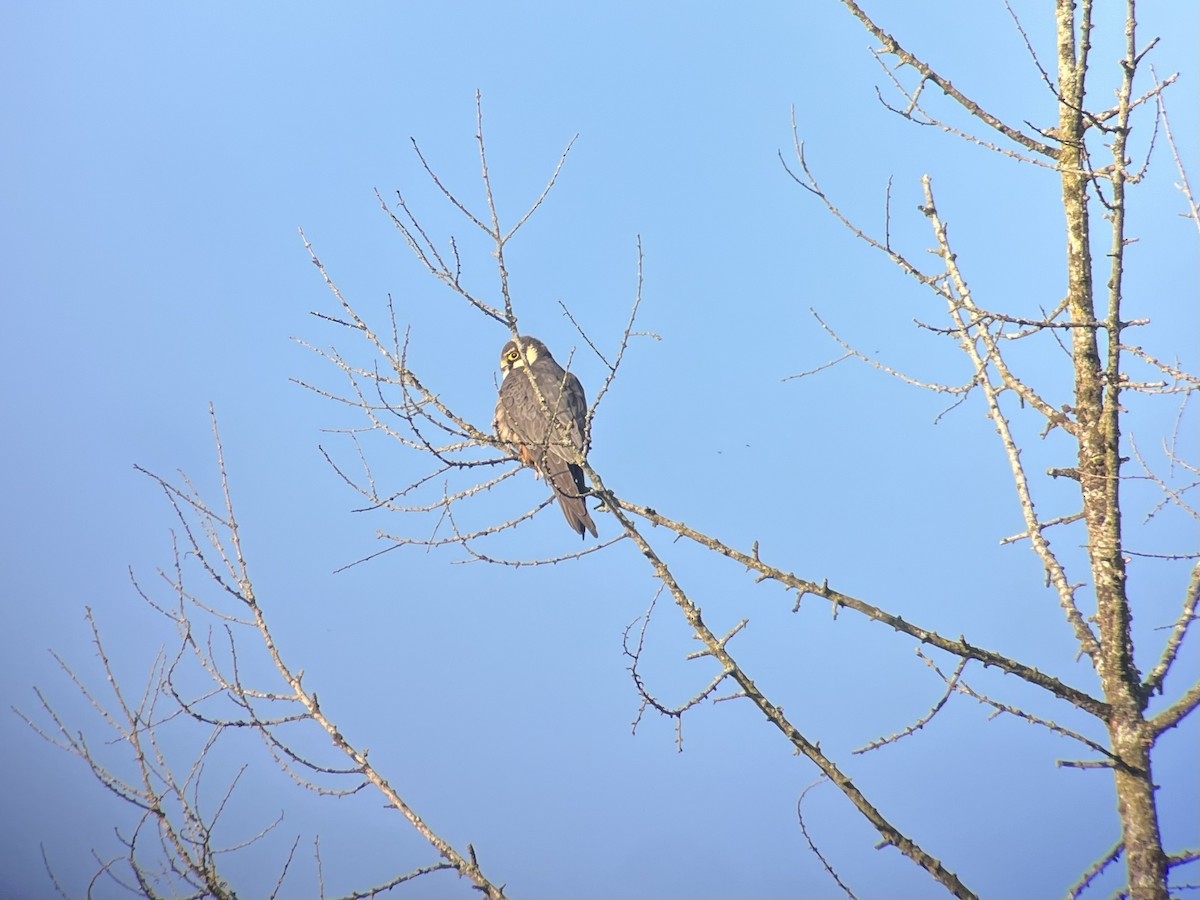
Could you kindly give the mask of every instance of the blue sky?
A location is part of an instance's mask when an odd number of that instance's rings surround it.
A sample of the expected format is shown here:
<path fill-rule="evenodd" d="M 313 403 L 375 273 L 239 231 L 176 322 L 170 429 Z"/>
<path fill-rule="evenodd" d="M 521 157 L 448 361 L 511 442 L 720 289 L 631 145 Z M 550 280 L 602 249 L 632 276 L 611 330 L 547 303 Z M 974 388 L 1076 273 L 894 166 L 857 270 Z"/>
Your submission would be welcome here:
<path fill-rule="evenodd" d="M 836 2 L 817 4 L 609 4 L 549 12 L 539 4 L 5 4 L 0 13 L 0 100 L 9 138 L 0 145 L 0 236 L 6 249 L 2 488 L 9 529 L 0 551 L 8 640 L 0 661 L 5 705 L 34 710 L 36 684 L 81 727 L 92 723 L 47 649 L 53 647 L 97 687 L 103 680 L 82 614 L 93 609 L 119 672 L 140 688 L 157 650 L 175 637 L 129 585 L 171 564 L 170 508 L 134 463 L 167 476 L 182 468 L 208 493 L 217 488 L 207 405 L 215 404 L 252 575 L 283 649 L 345 731 L 447 840 L 473 843 L 485 868 L 516 897 L 826 897 L 836 892 L 796 827 L 795 801 L 817 774 L 745 703 L 700 707 L 685 719 L 682 755 L 669 721 L 648 718 L 630 735 L 638 703 L 621 650 L 622 630 L 646 610 L 657 585 L 628 543 L 564 566 L 511 570 L 409 548 L 335 575 L 333 571 L 382 547 L 374 534 L 417 529 L 396 515 L 366 514 L 317 449 L 354 463 L 340 429 L 354 419 L 292 380 L 339 388 L 338 373 L 293 338 L 368 359 L 364 349 L 309 314 L 336 311 L 296 231 L 301 226 L 343 293 L 382 327 L 389 293 L 412 332 L 413 358 L 442 398 L 479 425 L 490 423 L 503 329 L 467 309 L 421 270 L 375 200 L 401 188 L 435 240 L 459 239 L 467 277 L 494 302 L 495 272 L 486 247 L 426 181 L 409 138 L 469 205 L 481 205 L 473 97 L 482 91 L 490 166 L 502 217 L 513 223 L 540 192 L 571 137 L 579 135 L 554 192 L 511 248 L 508 265 L 523 327 L 566 358 L 593 394 L 605 374 L 560 311 L 563 302 L 604 349 L 616 347 L 636 289 L 638 236 L 645 254 L 641 338 L 596 420 L 592 461 L 618 495 L 768 556 L 784 567 L 1093 688 L 1032 553 L 997 541 L 1023 529 L 1000 445 L 975 401 L 934 422 L 948 402 L 849 361 L 810 379 L 783 380 L 840 355 L 809 309 L 870 355 L 925 380 L 964 383 L 970 370 L 951 344 L 912 325 L 944 314 L 924 293 L 846 233 L 783 170 L 777 152 L 791 161 L 791 109 L 821 183 L 865 227 L 882 230 L 887 179 L 892 178 L 892 238 L 916 257 L 930 246 L 919 181 L 927 173 L 980 302 L 1024 315 L 1061 297 L 1063 240 L 1054 173 L 1002 159 L 887 113 L 874 96 L 885 81 L 865 32 Z M 1078 753 L 1062 740 L 960 698 L 917 737 L 863 758 L 849 751 L 919 719 L 942 691 L 907 639 L 791 597 L 652 532 L 718 632 L 750 618 L 740 649 L 749 672 L 900 826 L 980 893 L 1003 897 L 1060 894 L 1118 836 L 1110 779 L 1053 764 Z M 41 845 L 64 885 L 78 895 L 130 815 L 72 759 L 5 715 L 0 896 L 48 894 Z M 320 833 L 329 891 L 347 891 L 432 859 L 373 795 L 322 801 L 289 788 L 253 741 L 244 746 L 255 776 L 238 795 L 246 830 L 285 814 L 277 835 L 227 864 L 244 896 L 263 895 L 297 834 L 304 840 L 286 896 L 312 895 L 311 837 Z M 1127 299 L 1143 346 L 1197 371 L 1197 245 L 1161 134 L 1147 182 L 1135 190 Z M 933 3 L 879 18 L 901 41 L 999 114 L 1049 127 L 1056 111 L 1001 3 Z M 936 887 L 877 838 L 828 786 L 805 801 L 808 827 L 860 896 L 927 897 Z M 1181 73 L 1168 97 L 1181 153 L 1197 160 L 1195 5 L 1158 3 L 1139 8 L 1159 74 Z M 1195 718 L 1163 739 L 1158 760 L 1164 828 L 1171 850 L 1198 844 Z M 667 699 L 682 702 L 711 679 L 675 609 L 655 613 L 647 669 Z M 1182 597 L 1186 565 L 1143 562 L 1132 567 L 1141 637 L 1159 642 Z M 1129 546 L 1149 552 L 1195 552 L 1195 522 L 1163 515 L 1141 524 L 1156 498 L 1130 483 Z M 551 509 L 503 545 L 526 559 L 577 547 Z M 1158 462 L 1178 405 L 1131 400 L 1130 432 Z M 543 488 L 525 473 L 475 508 L 479 521 L 505 519 L 534 505 Z M 370 446 L 378 475 L 397 488 L 426 472 L 416 456 L 379 441 Z M 1094 97 L 1114 85 L 1122 22 L 1101 21 Z M 1011 680 L 968 669 L 978 687 L 1048 715 L 1066 715 Z M 1020 360 L 1057 403 L 1069 400 L 1064 363 L 1051 352 Z M 1032 470 L 1071 464 L 1068 445 L 1023 423 Z M 1053 23 L 1039 4 L 1015 4 L 1034 43 L 1049 63 Z M 1074 512 L 1069 484 L 1038 486 L 1047 515 Z M 439 875 L 411 896 L 466 896 L 467 885 Z M 1194 642 L 1179 669 L 1197 672 Z M 1144 154 L 1149 119 L 1134 138 Z"/>

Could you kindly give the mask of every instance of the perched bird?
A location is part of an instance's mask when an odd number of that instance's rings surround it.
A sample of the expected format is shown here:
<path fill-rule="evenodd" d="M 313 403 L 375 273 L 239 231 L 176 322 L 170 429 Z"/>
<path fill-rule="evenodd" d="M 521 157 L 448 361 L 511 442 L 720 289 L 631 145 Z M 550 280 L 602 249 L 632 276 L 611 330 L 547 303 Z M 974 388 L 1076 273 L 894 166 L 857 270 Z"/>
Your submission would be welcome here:
<path fill-rule="evenodd" d="M 582 470 L 574 460 L 585 453 L 584 433 L 587 407 L 583 388 L 577 377 L 559 365 L 542 342 L 536 338 L 523 336 L 506 343 L 501 353 L 502 380 L 495 416 L 496 433 L 501 440 L 515 445 L 521 460 L 549 482 L 569 524 L 582 537 L 586 531 L 597 537 L 597 529 L 589 514 L 584 498 L 588 492 Z"/>

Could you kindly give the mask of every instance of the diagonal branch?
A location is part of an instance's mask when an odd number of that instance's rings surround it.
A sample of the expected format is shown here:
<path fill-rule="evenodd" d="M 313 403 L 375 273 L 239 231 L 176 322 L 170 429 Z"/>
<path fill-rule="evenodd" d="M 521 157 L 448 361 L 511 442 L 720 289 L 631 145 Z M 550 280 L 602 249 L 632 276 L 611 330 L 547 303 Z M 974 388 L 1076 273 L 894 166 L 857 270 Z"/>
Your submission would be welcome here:
<path fill-rule="evenodd" d="M 1200 563 L 1193 567 L 1185 595 L 1183 607 L 1169 637 L 1159 662 L 1146 678 L 1142 686 L 1143 697 L 1147 698 L 1162 690 L 1164 680 L 1175 660 L 1189 628 L 1196 619 L 1197 604 L 1200 599 Z"/>
<path fill-rule="evenodd" d="M 1082 650 L 1096 666 L 1100 650 L 1098 640 L 1083 617 L 1075 601 L 1075 588 L 1070 584 L 1063 566 L 1043 533 L 1044 529 L 1037 515 L 1029 482 L 1011 426 L 999 403 L 1000 388 L 993 384 L 987 372 L 988 364 L 995 364 L 1001 375 L 1005 387 L 1016 390 L 1022 397 L 1039 406 L 1039 410 L 1054 423 L 1054 416 L 1066 421 L 1032 392 L 1021 391 L 1023 385 L 1005 366 L 1002 355 L 986 328 L 976 331 L 985 345 L 986 354 L 981 353 L 977 344 L 968 334 L 962 309 L 975 310 L 970 290 L 958 266 L 956 254 L 951 249 L 947 229 L 937 210 L 929 176 L 922 178 L 926 201 L 924 211 L 933 226 L 939 249 L 959 302 L 950 304 L 949 314 L 959 329 L 961 347 L 971 360 L 977 374 L 977 380 L 986 401 L 989 415 L 1003 443 L 1031 543 L 1058 595 L 1060 604 Z"/>
<path fill-rule="evenodd" d="M 605 498 L 611 512 L 651 565 L 656 576 L 668 589 L 696 636 L 706 646 L 704 653 L 718 662 L 725 677 L 737 683 L 743 696 L 751 701 L 797 750 L 816 765 L 880 834 L 886 843 L 894 846 L 943 886 L 954 896 L 965 900 L 976 896 L 956 876 L 888 821 L 857 787 L 815 743 L 807 739 L 784 714 L 783 710 L 768 699 L 727 649 L 725 639 L 717 636 L 703 621 L 701 610 L 679 584 L 671 570 L 643 535 L 627 512 L 642 516 L 657 524 L 665 524 L 638 508 L 618 500 L 606 490 L 600 477 L 590 465 L 585 463 L 587 473 L 599 495 Z"/>
<path fill-rule="evenodd" d="M 674 532 L 741 564 L 760 575 L 759 580 L 773 580 L 795 590 L 802 596 L 811 594 L 829 601 L 835 609 L 848 608 L 884 625 L 958 657 L 972 659 L 1014 675 L 1031 684 L 1041 688 L 1102 720 L 1106 719 L 1110 712 L 1108 704 L 1045 673 L 995 652 L 971 644 L 963 637 L 953 640 L 909 622 L 867 602 L 830 588 L 827 582 L 821 584 L 803 579 L 790 572 L 773 567 L 760 559 L 757 552 L 748 554 L 728 546 L 718 540 L 662 515 L 652 508 L 633 504 L 623 500 L 615 500 L 620 508 Z"/>
<path fill-rule="evenodd" d="M 895 56 L 901 66 L 910 66 L 925 80 L 931 82 L 963 107 L 966 111 L 1006 137 L 1030 150 L 1049 157 L 1057 158 L 1058 152 L 1056 148 L 1035 139 L 1008 125 L 961 92 L 923 61 L 904 49 L 895 38 L 876 24 L 854 0 L 841 0 L 850 11 L 882 45 L 882 52 Z"/>

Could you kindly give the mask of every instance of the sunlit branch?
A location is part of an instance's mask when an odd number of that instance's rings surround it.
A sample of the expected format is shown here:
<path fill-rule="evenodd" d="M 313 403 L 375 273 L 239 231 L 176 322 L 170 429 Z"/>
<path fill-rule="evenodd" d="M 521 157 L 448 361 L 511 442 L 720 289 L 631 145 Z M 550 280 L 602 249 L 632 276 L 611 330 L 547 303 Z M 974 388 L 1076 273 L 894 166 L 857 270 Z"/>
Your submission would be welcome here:
<path fill-rule="evenodd" d="M 841 0 L 850 11 L 882 45 L 880 52 L 895 56 L 900 66 L 909 66 L 921 76 L 922 80 L 932 83 L 961 106 L 970 114 L 1009 139 L 1034 152 L 1053 158 L 1057 157 L 1057 149 L 1039 141 L 1008 125 L 961 92 L 923 61 L 904 49 L 895 38 L 878 26 L 854 0 Z"/>
<path fill-rule="evenodd" d="M 859 599 L 832 589 L 827 584 L 810 581 L 768 564 L 754 554 L 739 551 L 680 522 L 668 518 L 651 508 L 618 499 L 620 508 L 646 519 L 653 524 L 665 527 L 742 565 L 759 575 L 758 580 L 772 580 L 796 591 L 800 596 L 811 595 L 827 600 L 835 609 L 850 609 L 918 640 L 959 657 L 973 659 L 1019 677 L 1103 720 L 1110 714 L 1107 704 L 1036 669 L 970 643 L 964 638 L 951 640 Z"/>

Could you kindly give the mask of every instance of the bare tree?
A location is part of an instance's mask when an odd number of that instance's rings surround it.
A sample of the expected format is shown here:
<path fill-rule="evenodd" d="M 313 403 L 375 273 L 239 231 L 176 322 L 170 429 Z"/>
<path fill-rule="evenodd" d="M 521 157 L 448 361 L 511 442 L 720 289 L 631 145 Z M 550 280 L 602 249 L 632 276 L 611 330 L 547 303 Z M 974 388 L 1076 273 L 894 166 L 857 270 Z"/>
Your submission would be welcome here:
<path fill-rule="evenodd" d="M 1029 44 L 1031 57 L 1058 103 L 1058 125 L 1044 129 L 1006 123 L 906 49 L 851 0 L 843 3 L 881 45 L 880 57 L 904 103 L 893 110 L 915 122 L 935 126 L 1028 163 L 1052 166 L 1059 175 L 1066 228 L 1066 294 L 1059 305 L 1040 319 L 1029 320 L 982 306 L 974 297 L 935 202 L 931 179 L 924 178 L 925 213 L 935 240 L 938 267 L 925 271 L 891 246 L 855 228 L 820 189 L 796 141 L 802 174 L 793 177 L 824 202 L 831 213 L 945 302 L 950 322 L 943 330 L 969 357 L 976 377 L 960 393 L 980 392 L 1004 447 L 1025 520 L 1025 539 L 1045 568 L 1081 654 L 1090 660 L 1101 685 L 1101 697 L 1073 696 L 1027 672 L 1020 675 L 1103 722 L 1110 738 L 1107 748 L 1085 741 L 1114 775 L 1122 833 L 1120 845 L 1100 862 L 1125 855 L 1130 896 L 1161 899 L 1168 895 L 1167 867 L 1195 859 L 1196 847 L 1170 861 L 1159 830 L 1151 752 L 1159 736 L 1176 725 L 1200 704 L 1200 680 L 1185 685 L 1175 700 L 1150 713 L 1151 699 L 1161 693 L 1195 613 L 1200 586 L 1200 566 L 1194 565 L 1183 591 L 1178 618 L 1152 669 L 1144 677 L 1135 661 L 1131 596 L 1125 574 L 1129 552 L 1122 523 L 1122 419 L 1127 393 L 1194 395 L 1200 380 L 1128 343 L 1126 332 L 1143 323 L 1123 310 L 1126 251 L 1130 242 L 1128 192 L 1144 175 L 1155 138 L 1151 137 L 1143 164 L 1131 160 L 1133 116 L 1140 107 L 1151 108 L 1150 124 L 1169 129 L 1161 95 L 1174 76 L 1135 91 L 1135 81 L 1155 41 L 1139 41 L 1135 2 L 1125 4 L 1124 50 L 1113 106 L 1088 107 L 1094 3 L 1059 2 L 1056 11 L 1056 77 L 1048 73 Z M 1077 446 L 1077 464 L 1047 473 L 1078 482 L 1080 511 L 1050 520 L 1038 513 L 1035 478 L 1024 467 L 1011 419 L 1025 411 L 1041 419 L 1045 432 L 1062 429 Z M 1074 378 L 1072 402 L 1055 407 L 1006 360 L 1005 345 L 1013 341 L 1049 341 L 1070 353 Z M 1046 532 L 1080 523 L 1086 530 L 1088 580 L 1073 581 L 1063 557 L 1052 547 Z M 929 85 L 967 112 L 984 131 L 977 135 L 952 127 L 924 99 Z M 1184 464 L 1185 483 L 1166 490 L 1165 501 L 1196 515 L 1180 496 L 1196 485 L 1194 468 Z M 1093 259 L 1093 247 L 1106 224 L 1109 232 L 1107 264 Z M 1199 225 L 1194 197 L 1180 171 L 1190 217 Z M 1145 381 L 1128 371 L 1135 365 L 1150 371 Z M 951 651 L 965 660 L 973 658 L 962 646 Z M 1179 461 L 1173 441 L 1168 456 Z M 904 69 L 917 73 L 906 84 Z"/>
<path fill-rule="evenodd" d="M 122 687 L 91 610 L 86 614 L 111 696 L 106 699 L 60 658 L 59 663 L 114 736 L 121 753 L 98 749 L 38 692 L 52 728 L 26 720 L 50 742 L 83 759 L 100 783 L 140 812 L 131 833 L 119 835 L 126 851 L 99 862 L 92 888 L 109 881 L 144 897 L 185 894 L 222 899 L 237 896 L 223 874 L 221 859 L 262 842 L 277 829 L 283 817 L 275 817 L 247 835 L 241 822 L 227 822 L 226 808 L 235 805 L 238 786 L 254 756 L 239 739 L 245 732 L 260 739 L 267 759 L 303 788 L 323 797 L 344 797 L 364 791 L 377 791 L 389 807 L 399 812 L 440 858 L 339 896 L 346 898 L 373 897 L 437 871 L 454 871 L 490 899 L 503 897 L 503 888 L 487 879 L 470 845 L 460 851 L 435 833 L 368 759 L 368 751 L 353 745 L 321 706 L 317 693 L 304 685 L 304 671 L 293 668 L 281 654 L 253 587 L 229 490 L 222 445 L 213 417 L 223 505 L 212 508 L 185 476 L 179 484 L 141 470 L 158 484 L 175 514 L 179 528 L 172 570 L 159 572 L 171 601 L 162 602 L 134 580 L 143 601 L 175 626 L 175 649 L 161 651 L 139 696 L 134 697 Z M 271 897 L 283 890 L 301 840 L 296 836 L 281 859 Z M 312 846 L 320 897 L 327 897 L 319 837 Z M 179 732 L 199 738 L 189 756 L 180 749 Z M 236 761 L 231 775 L 223 775 L 230 758 Z M 199 590 L 189 586 L 199 576 Z"/>
<path fill-rule="evenodd" d="M 847 358 L 859 358 L 911 384 L 950 396 L 953 404 L 981 403 L 1000 440 L 1025 527 L 1003 541 L 1028 545 L 1039 561 L 1071 635 L 1065 656 L 1081 655 L 1095 672 L 1099 691 L 1087 690 L 968 636 L 949 637 L 909 619 L 895 598 L 867 599 L 839 591 L 825 574 L 806 574 L 693 527 L 643 500 L 621 497 L 580 451 L 573 460 L 591 481 L 591 493 L 620 529 L 616 537 L 564 557 L 513 558 L 500 536 L 520 528 L 554 499 L 499 523 L 479 514 L 477 501 L 521 470 L 520 460 L 487 422 L 469 420 L 410 361 L 410 341 L 390 306 L 386 322 L 376 324 L 343 294 L 305 238 L 336 305 L 317 317 L 356 339 L 354 355 L 309 343 L 346 377 L 344 391 L 304 385 L 366 418 L 346 435 L 357 474 L 337 451 L 326 454 L 332 467 L 372 508 L 394 512 L 401 527 L 382 535 L 393 549 L 408 546 L 454 549 L 477 562 L 514 566 L 555 565 L 627 540 L 635 545 L 659 584 L 645 615 L 627 630 L 624 647 L 642 708 L 677 722 L 705 701 L 748 700 L 794 752 L 807 758 L 881 836 L 956 898 L 977 893 L 907 833 L 846 774 L 846 767 L 759 688 L 735 641 L 748 620 L 714 629 L 667 549 L 681 539 L 741 566 L 753 582 L 772 581 L 794 593 L 796 611 L 807 598 L 890 627 L 941 678 L 945 689 L 926 716 L 862 749 L 869 752 L 916 734 L 959 694 L 1075 742 L 1087 759 L 1063 764 L 1112 772 L 1122 839 L 1102 852 L 1067 894 L 1080 897 L 1104 870 L 1124 856 L 1128 896 L 1142 900 L 1168 898 L 1172 870 L 1200 858 L 1200 847 L 1164 847 L 1156 802 L 1153 751 L 1158 739 L 1200 706 L 1200 682 L 1175 665 L 1196 617 L 1200 572 L 1195 550 L 1134 551 L 1128 541 L 1121 492 L 1134 476 L 1158 488 L 1161 509 L 1198 519 L 1192 495 L 1200 481 L 1173 434 L 1166 436 L 1167 472 L 1159 471 L 1122 429 L 1126 407 L 1131 401 L 1187 403 L 1200 387 L 1200 378 L 1129 341 L 1127 333 L 1146 321 L 1123 309 L 1130 190 L 1142 179 L 1159 132 L 1178 162 L 1162 96 L 1174 78 L 1144 80 L 1151 43 L 1139 41 L 1134 3 L 1128 1 L 1114 105 L 1091 108 L 1093 2 L 1057 3 L 1055 65 L 1046 68 L 1028 40 L 1031 58 L 1058 107 L 1058 123 L 1044 128 L 1005 121 L 899 42 L 852 0 L 842 2 L 879 44 L 878 57 L 900 100 L 884 102 L 896 114 L 1058 176 L 1066 229 L 1065 296 L 1041 314 L 992 306 L 976 295 L 926 176 L 921 210 L 933 247 L 932 262 L 919 261 L 892 241 L 890 202 L 884 235 L 872 235 L 843 212 L 809 166 L 796 123 L 795 161 L 783 161 L 792 178 L 832 216 L 944 304 L 946 319 L 919 326 L 949 339 L 966 358 L 972 375 L 961 385 L 927 383 L 862 354 L 820 319 Z M 349 743 L 294 668 L 281 657 L 251 584 L 228 491 L 218 511 L 191 489 L 156 477 L 179 518 L 182 535 L 174 572 L 165 576 L 175 599 L 168 605 L 142 595 L 179 630 L 178 650 L 162 657 L 139 701 L 129 701 L 105 659 L 117 706 L 105 705 L 78 676 L 71 675 L 133 757 L 133 776 L 116 776 L 46 700 L 47 737 L 85 760 L 101 782 L 145 814 L 120 859 L 102 862 L 99 871 L 153 897 L 162 882 L 185 884 L 198 895 L 233 896 L 217 866 L 220 855 L 256 839 L 254 835 L 218 839 L 221 810 L 237 784 L 235 774 L 212 809 L 199 798 L 201 775 L 216 743 L 242 731 L 258 735 L 276 764 L 318 794 L 374 789 L 422 835 L 440 859 L 348 896 L 367 896 L 441 869 L 452 869 L 490 897 L 503 891 L 484 875 L 472 848 L 455 849 L 432 832 L 361 751 Z M 519 342 L 521 311 L 510 290 L 506 251 L 554 186 L 570 145 L 538 198 L 509 226 L 496 204 L 479 99 L 477 141 L 486 204 L 477 211 L 450 189 L 414 143 L 417 155 L 432 183 L 487 242 L 496 262 L 496 287 L 477 287 L 466 277 L 458 243 L 435 241 L 402 194 L 381 204 L 417 259 L 460 302 Z M 650 623 L 662 598 L 670 598 L 711 669 L 690 699 L 674 704 L 659 696 L 642 671 Z M 1128 564 L 1134 554 L 1191 568 L 1180 585 L 1178 612 L 1161 645 L 1140 650 L 1155 660 L 1144 675 L 1135 652 Z M 588 426 L 600 412 L 635 337 L 641 297 L 640 247 L 630 317 L 623 334 L 604 341 L 579 328 L 582 340 L 608 372 L 588 411 Z M 968 684 L 967 673 L 989 668 L 1014 676 L 1064 711 L 1053 719 Z M 1030 423 L 1069 438 L 1076 457 L 1044 473 L 1030 471 L 1021 454 Z M 364 434 L 398 445 L 422 468 L 406 484 L 380 484 Z M 167 759 L 158 735 L 177 722 L 212 730 L 189 767 Z M 1070 359 L 1071 385 L 1033 384 L 1020 365 L 1028 347 Z M 1043 513 L 1045 485 L 1062 478 L 1077 486 L 1078 508 L 1064 514 Z M 313 756 L 290 736 L 296 728 L 316 728 L 341 753 L 340 762 Z M 1130 136 L 1139 114 L 1153 132 L 1144 161 L 1134 164 Z M 265 653 L 269 683 L 244 677 L 249 648 Z M 185 587 L 184 562 L 196 565 L 219 601 Z M 1108 740 L 1096 741 L 1065 717 L 1101 724 Z M 1197 204 L 1179 168 L 1188 215 L 1200 229 Z M 1086 547 L 1082 559 L 1059 550 L 1058 533 Z M 849 897 L 853 885 L 822 856 L 821 860 Z M 1104 228 L 1109 229 L 1104 260 L 1092 256 Z M 1139 461 L 1142 474 L 1126 475 L 1126 452 Z"/>

